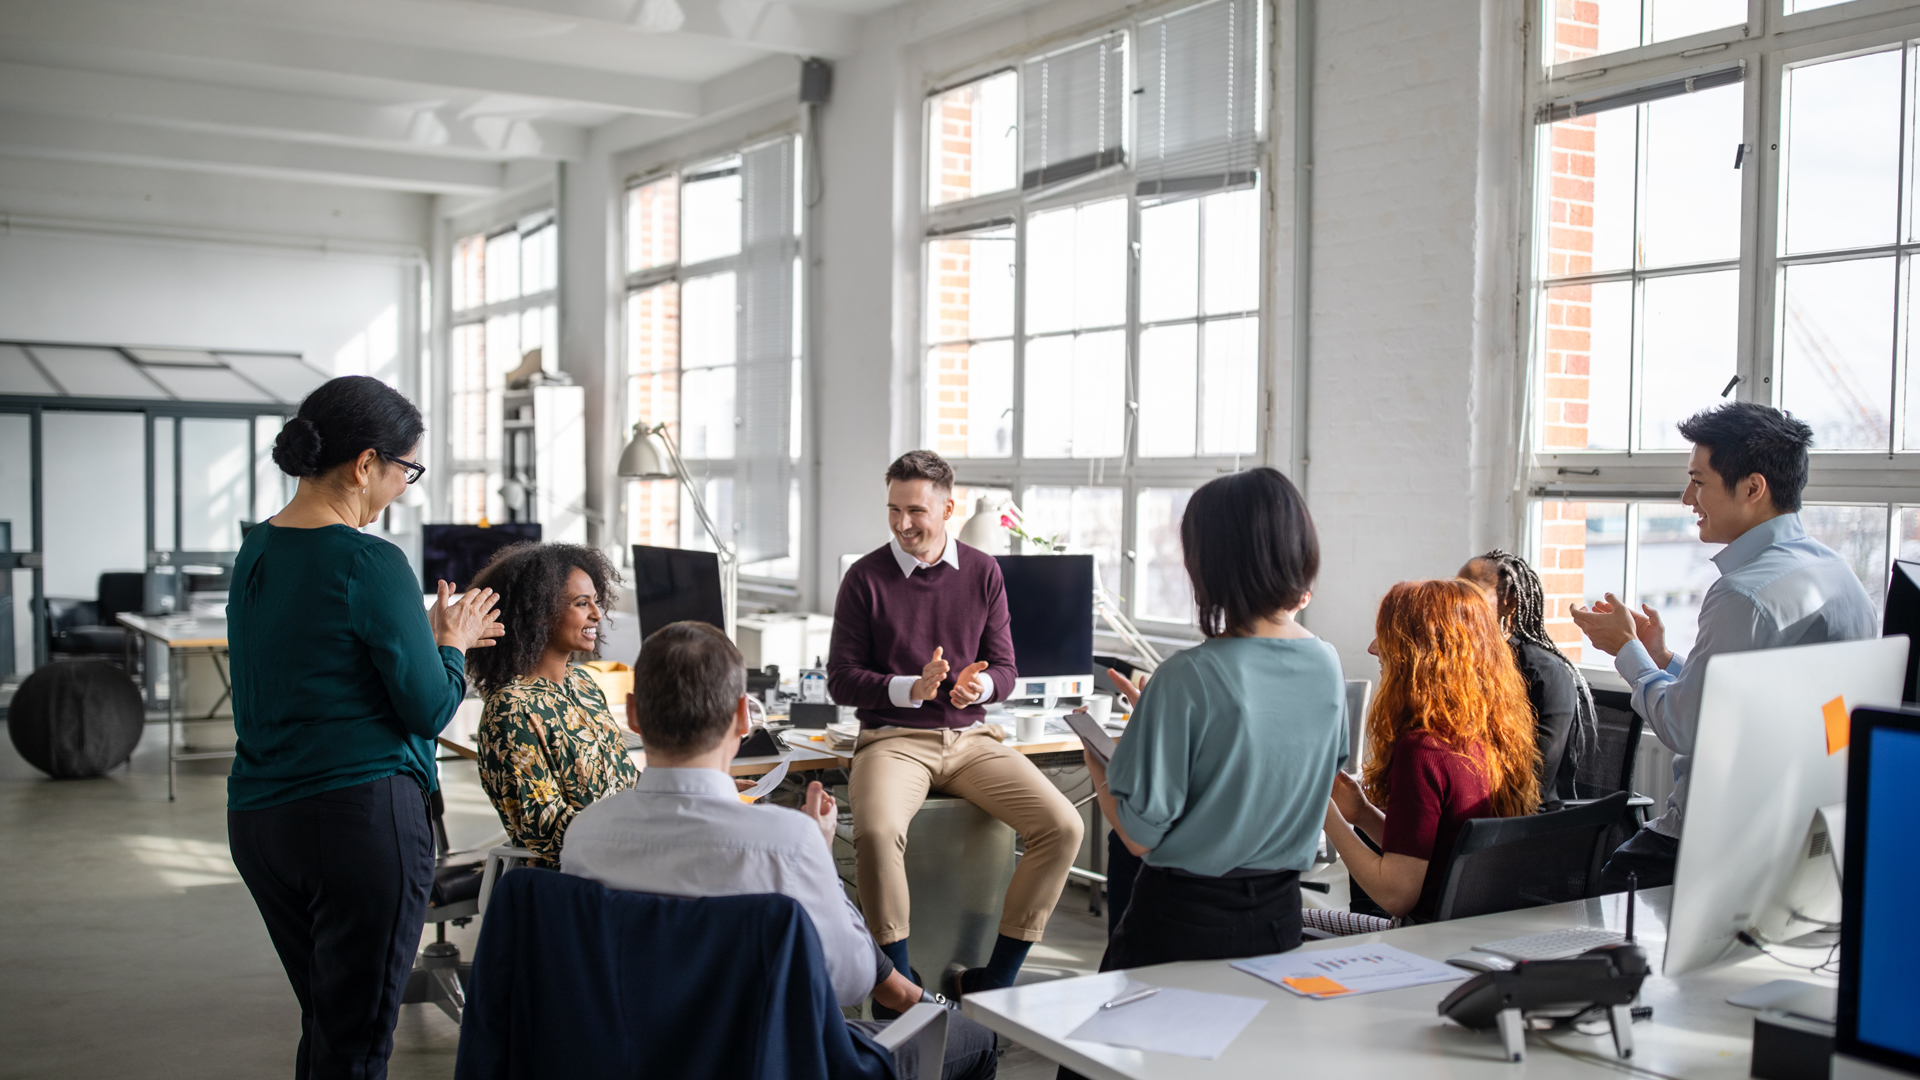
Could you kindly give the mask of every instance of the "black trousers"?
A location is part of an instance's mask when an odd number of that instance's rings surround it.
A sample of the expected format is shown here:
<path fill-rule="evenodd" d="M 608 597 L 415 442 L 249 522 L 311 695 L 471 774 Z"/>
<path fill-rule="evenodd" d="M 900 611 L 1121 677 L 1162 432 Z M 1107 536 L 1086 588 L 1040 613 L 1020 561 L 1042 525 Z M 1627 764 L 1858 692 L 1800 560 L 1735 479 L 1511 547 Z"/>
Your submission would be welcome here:
<path fill-rule="evenodd" d="M 1643 827 L 1615 851 L 1600 872 L 1598 886 L 1601 893 L 1626 892 L 1629 886 L 1628 874 L 1637 875 L 1637 888 L 1648 888 L 1673 884 L 1677 864 L 1678 840 Z"/>
<path fill-rule="evenodd" d="M 295 1063 L 296 1080 L 379 1080 L 386 1076 L 399 1007 L 419 943 L 434 866 L 431 829 L 423 792 L 411 777 L 397 775 L 257 811 L 228 811 L 230 849 L 237 869 L 252 894 L 301 1007 L 302 1034 Z"/>
<path fill-rule="evenodd" d="M 1202 878 L 1141 864 L 1133 881 L 1130 898 L 1117 926 L 1113 928 L 1099 969 L 1103 972 L 1177 961 L 1231 959 L 1290 951 L 1300 946 L 1302 929 L 1299 874 L 1292 870 L 1246 877 Z M 1079 1080 L 1080 1075 L 1062 1065 L 1058 1072 L 1059 1080 Z"/>
<path fill-rule="evenodd" d="M 1109 830 L 1107 836 L 1106 888 L 1108 937 L 1110 943 L 1130 902 L 1135 882 L 1144 864 L 1144 860 L 1129 851 L 1116 832 Z"/>
<path fill-rule="evenodd" d="M 960 1080 L 993 1080 L 997 1074 L 998 1058 L 995 1035 L 990 1029 L 953 1011 L 948 1018 L 948 1032 L 944 1062 L 937 1074 L 925 1068 L 923 1063 L 914 1058 L 904 1061 L 897 1080 Z M 849 1020 L 848 1024 L 871 1036 L 876 1036 L 885 1029 L 889 1021 Z"/>

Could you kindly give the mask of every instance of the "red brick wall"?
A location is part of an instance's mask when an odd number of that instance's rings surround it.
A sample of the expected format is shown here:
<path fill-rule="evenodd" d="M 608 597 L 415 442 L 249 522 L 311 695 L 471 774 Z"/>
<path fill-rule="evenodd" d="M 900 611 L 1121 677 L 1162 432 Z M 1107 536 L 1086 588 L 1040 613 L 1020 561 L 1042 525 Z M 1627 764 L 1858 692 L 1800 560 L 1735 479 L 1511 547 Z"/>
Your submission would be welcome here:
<path fill-rule="evenodd" d="M 935 381 L 931 421 L 933 448 L 945 455 L 966 456 L 969 445 L 968 403 L 969 385 L 969 349 L 964 343 L 933 347 L 927 376 Z M 929 323 L 929 340 L 948 339 L 968 333 L 972 282 L 971 246 L 966 240 L 937 241 L 929 245 L 927 273 L 931 276 Z M 960 88 L 941 96 L 933 105 L 938 145 L 936 204 L 969 196 L 973 186 L 973 118 L 976 93 L 970 88 Z"/>
<path fill-rule="evenodd" d="M 1547 452 L 1587 448 L 1592 337 L 1592 287 L 1556 288 L 1542 297 L 1541 364 L 1535 407 L 1539 414 L 1540 450 Z M 1594 248 L 1595 121 L 1588 117 L 1560 121 L 1544 129 L 1546 165 L 1544 183 L 1545 216 L 1537 243 L 1545 244 L 1540 269 L 1549 277 L 1591 272 Z M 1545 589 L 1548 632 L 1572 658 L 1579 659 L 1581 636 L 1567 612 L 1582 596 L 1585 553 L 1585 505 L 1577 502 L 1541 504 L 1535 564 Z M 1598 47 L 1599 5 L 1589 0 L 1555 0 L 1553 36 L 1555 63 L 1591 56 Z"/>

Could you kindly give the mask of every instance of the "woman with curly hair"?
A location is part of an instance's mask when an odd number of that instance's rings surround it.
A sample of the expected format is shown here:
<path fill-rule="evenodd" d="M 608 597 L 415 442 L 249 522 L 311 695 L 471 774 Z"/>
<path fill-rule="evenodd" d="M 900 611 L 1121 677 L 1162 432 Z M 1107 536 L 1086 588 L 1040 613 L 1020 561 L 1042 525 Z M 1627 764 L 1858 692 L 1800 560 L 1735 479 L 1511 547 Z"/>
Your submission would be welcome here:
<path fill-rule="evenodd" d="M 1544 588 L 1535 570 L 1520 556 L 1496 549 L 1469 560 L 1456 576 L 1481 588 L 1495 608 L 1498 619 L 1523 678 L 1536 722 L 1536 735 L 1541 757 L 1542 799 L 1566 800 L 1580 797 L 1575 782 L 1579 764 L 1593 755 L 1597 745 L 1596 709 L 1591 689 L 1578 669 L 1546 632 Z"/>
<path fill-rule="evenodd" d="M 1381 659 L 1381 686 L 1367 719 L 1367 762 L 1362 781 L 1337 773 L 1325 819 L 1326 832 L 1354 881 L 1388 914 L 1426 922 L 1434 918 L 1455 840 L 1464 822 L 1472 818 L 1520 816 L 1534 813 L 1539 804 L 1538 751 L 1526 687 L 1485 596 L 1470 582 L 1455 579 L 1399 583 L 1383 598 L 1370 651 Z M 1372 851 L 1355 831 L 1356 827 L 1380 848 Z"/>
<path fill-rule="evenodd" d="M 536 864 L 558 869 L 565 831 L 577 813 L 606 795 L 636 785 L 639 775 L 602 691 L 584 668 L 568 663 L 574 654 L 597 655 L 600 627 L 618 574 L 599 550 L 571 544 L 520 544 L 502 550 L 476 578 L 472 587 L 497 592 L 505 634 L 493 648 L 468 655 L 467 671 L 486 699 L 478 734 L 480 779 L 513 843 L 536 854 Z"/>

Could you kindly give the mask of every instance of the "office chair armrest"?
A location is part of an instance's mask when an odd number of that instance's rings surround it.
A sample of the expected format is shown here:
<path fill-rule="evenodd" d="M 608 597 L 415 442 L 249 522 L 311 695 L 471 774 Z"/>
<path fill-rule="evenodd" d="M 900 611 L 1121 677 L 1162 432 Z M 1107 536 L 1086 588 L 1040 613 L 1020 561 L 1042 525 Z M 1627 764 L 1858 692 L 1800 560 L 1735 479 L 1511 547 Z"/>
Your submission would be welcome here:
<path fill-rule="evenodd" d="M 477 903 L 479 912 L 484 914 L 491 892 L 499 876 L 535 858 L 535 853 L 523 848 L 503 846 L 490 849 L 486 857 Z"/>
<path fill-rule="evenodd" d="M 918 1076 L 937 1076 L 945 1057 L 949 1012 L 945 1007 L 929 1002 L 922 1002 L 913 1006 L 874 1037 L 874 1041 L 892 1055 L 896 1071 L 904 1074 L 908 1058 L 904 1052 L 909 1046 L 917 1048 Z"/>

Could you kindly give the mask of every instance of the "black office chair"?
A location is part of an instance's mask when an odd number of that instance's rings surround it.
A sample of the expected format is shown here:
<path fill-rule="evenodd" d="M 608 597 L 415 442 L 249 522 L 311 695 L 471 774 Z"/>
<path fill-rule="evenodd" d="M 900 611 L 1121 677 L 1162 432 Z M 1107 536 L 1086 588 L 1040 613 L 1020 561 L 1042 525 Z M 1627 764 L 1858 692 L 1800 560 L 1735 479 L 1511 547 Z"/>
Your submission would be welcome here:
<path fill-rule="evenodd" d="M 1520 817 L 1474 819 L 1465 823 L 1456 839 L 1435 919 L 1456 919 L 1583 899 L 1593 895 L 1599 869 L 1612 849 L 1604 847 L 1607 836 L 1625 815 L 1629 794 L 1617 792 L 1581 807 Z"/>
<path fill-rule="evenodd" d="M 128 631 L 117 623 L 117 616 L 124 612 L 138 613 L 145 608 L 145 576 L 143 572 L 108 572 L 99 575 L 96 601 L 48 599 L 50 644 L 54 652 L 69 655 L 101 656 L 117 663 L 123 663 Z"/>
<path fill-rule="evenodd" d="M 465 1005 L 465 991 L 471 977 L 471 963 L 463 961 L 458 946 L 447 940 L 447 925 L 465 926 L 480 914 L 484 860 L 470 860 L 471 852 L 453 852 L 444 821 L 445 802 L 441 791 L 437 789 L 430 795 L 431 821 L 436 847 L 435 881 L 430 891 L 426 921 L 436 927 L 436 938 L 423 948 L 410 975 L 401 1003 L 434 1003 L 458 1024 L 462 1022 Z"/>
<path fill-rule="evenodd" d="M 1580 797 L 1565 802 L 1562 808 L 1576 808 L 1616 792 L 1628 792 L 1627 809 L 1606 840 L 1607 854 L 1625 842 L 1648 821 L 1654 802 L 1634 789 L 1638 746 L 1644 730 L 1644 720 L 1632 708 L 1631 695 L 1625 691 L 1594 690 L 1598 736 L 1596 749 L 1578 761 L 1574 788 Z"/>

